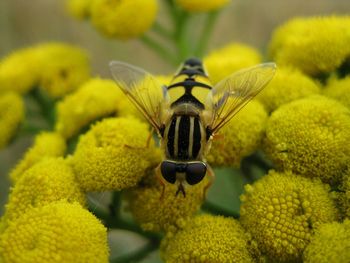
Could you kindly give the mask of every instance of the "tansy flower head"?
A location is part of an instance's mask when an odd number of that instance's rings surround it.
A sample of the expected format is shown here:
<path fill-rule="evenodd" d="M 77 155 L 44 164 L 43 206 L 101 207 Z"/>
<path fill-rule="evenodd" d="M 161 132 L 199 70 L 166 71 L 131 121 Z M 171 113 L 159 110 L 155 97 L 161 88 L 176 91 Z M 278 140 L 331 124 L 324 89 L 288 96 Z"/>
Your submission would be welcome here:
<path fill-rule="evenodd" d="M 85 204 L 85 197 L 78 184 L 75 179 L 75 176 L 71 168 L 63 158 L 48 158 L 36 164 L 26 171 L 23 174 L 12 188 L 6 208 L 6 220 L 13 220 L 17 218 L 22 214 L 34 207 L 39 207 L 58 200 L 64 199 L 70 202 L 76 201 L 83 205 Z"/>
<path fill-rule="evenodd" d="M 28 169 L 36 163 L 46 157 L 56 157 L 63 156 L 66 149 L 66 145 L 65 141 L 63 137 L 57 133 L 53 132 L 43 132 L 37 135 L 32 146 L 25 154 L 23 158 L 10 173 L 10 177 L 13 182 L 15 182 L 20 178 L 24 171 Z"/>
<path fill-rule="evenodd" d="M 241 226 L 236 220 L 219 216 L 207 215 L 200 215 L 195 217 L 176 233 L 168 233 L 162 242 L 161 247 L 161 253 L 164 260 L 169 263 L 176 262 L 218 262 L 222 263 L 235 262 L 254 262 L 253 258 L 255 255 L 248 244 L 252 242 Z"/>
<path fill-rule="evenodd" d="M 15 51 L 0 61 L 0 93 L 7 91 L 12 91 L 23 94 L 27 92 L 37 84 L 38 80 L 38 75 L 39 69 L 37 60 L 36 49 L 34 48 L 26 48 Z"/>
<path fill-rule="evenodd" d="M 66 0 L 66 6 L 69 13 L 73 16 L 78 19 L 85 19 L 89 17 L 90 15 L 90 8 L 93 1 L 94 0 Z"/>
<path fill-rule="evenodd" d="M 329 193 L 330 187 L 318 180 L 314 180 L 294 175 L 289 172 L 281 173 L 271 171 L 268 175 L 251 185 L 246 185 L 245 192 L 241 197 L 242 204 L 240 211 L 240 220 L 245 229 L 251 233 L 255 240 L 259 243 L 259 247 L 263 253 L 267 254 L 273 261 L 282 261 L 295 260 L 301 257 L 302 252 L 308 243 L 315 227 L 322 223 L 331 222 L 338 218 L 338 213 L 332 200 Z"/>
<path fill-rule="evenodd" d="M 269 47 L 270 55 L 278 65 L 290 65 L 298 68 L 310 75 L 316 75 L 322 73 L 327 73 L 336 70 L 345 60 L 350 54 L 350 17 L 332 16 L 328 17 L 298 18 L 291 20 L 277 29 L 273 35 Z"/>
<path fill-rule="evenodd" d="M 279 67 L 274 77 L 271 81 L 266 87 L 257 97 L 258 100 L 262 102 L 268 111 L 271 112 L 276 109 L 280 106 L 291 101 L 301 98 L 306 97 L 313 94 L 319 93 L 320 89 L 316 82 L 296 69 L 285 67 Z"/>
<path fill-rule="evenodd" d="M 253 48 L 243 44 L 233 43 L 212 52 L 204 58 L 204 63 L 208 71 L 210 78 L 214 84 L 218 83 L 222 79 L 243 68 L 249 67 L 261 63 L 261 56 L 257 50 Z"/>
<path fill-rule="evenodd" d="M 57 120 L 55 129 L 66 138 L 69 138 L 76 134 L 80 129 L 94 120 L 115 113 L 120 100 L 125 98 L 122 92 L 113 81 L 96 78 L 90 80 L 80 87 L 78 90 L 71 94 L 66 96 L 63 100 L 57 103 Z"/>
<path fill-rule="evenodd" d="M 45 206 L 31 209 L 16 220 L 10 222 L 9 225 L 0 237 L 0 262 L 2 257 L 4 262 L 24 262 L 33 263 L 56 262 L 108 262 L 108 250 L 106 228 L 93 215 L 83 208 L 77 203 L 68 203 L 64 201 L 60 201 Z"/>
<path fill-rule="evenodd" d="M 340 206 L 342 213 L 343 217 L 350 219 L 350 170 L 347 170 L 345 174 L 344 172 L 343 179 L 343 180 L 340 186 L 341 193 L 340 191 L 339 195 Z"/>
<path fill-rule="evenodd" d="M 326 87 L 323 91 L 323 95 L 327 96 L 336 100 L 340 102 L 348 108 L 350 109 L 350 76 L 347 77 L 343 79 L 339 79 L 333 78 L 328 82 Z"/>
<path fill-rule="evenodd" d="M 158 8 L 157 0 L 111 0 L 94 0 L 91 7 L 91 14 L 92 22 L 98 30 L 105 34 L 106 36 L 119 38 L 124 40 L 141 36 L 144 33 L 150 28 L 155 20 L 156 15 Z M 142 15 L 140 12 L 142 9 Z"/>
<path fill-rule="evenodd" d="M 252 101 L 246 106 L 235 116 L 234 120 L 230 121 L 220 132 L 217 139 L 214 137 L 213 145 L 207 158 L 209 163 L 215 166 L 223 165 L 226 166 L 234 166 L 239 167 L 241 160 L 256 150 L 260 144 L 265 129 L 265 125 L 267 118 L 267 114 L 263 106 L 258 101 Z"/>
<path fill-rule="evenodd" d="M 87 54 L 82 50 L 76 47 L 70 45 L 58 43 L 51 43 L 47 44 L 43 44 L 36 47 L 41 68 L 40 75 L 40 88 L 44 89 L 51 97 L 60 97 L 70 92 L 79 87 L 80 84 L 87 80 L 90 74 L 90 68 Z"/>
<path fill-rule="evenodd" d="M 201 0 L 175 0 L 176 4 L 178 5 L 185 10 L 191 12 L 207 12 L 219 9 L 226 5 L 231 1 L 229 0 Z"/>
<path fill-rule="evenodd" d="M 342 223 L 335 222 L 321 225 L 312 238 L 310 244 L 306 248 L 304 252 L 303 258 L 305 263 L 328 263 L 330 262 L 345 263 L 349 262 L 350 258 L 350 220 L 346 220 Z"/>
<path fill-rule="evenodd" d="M 153 171 L 136 187 L 133 188 L 127 193 L 128 207 L 136 220 L 145 231 L 165 231 L 176 228 L 191 217 L 194 213 L 198 211 L 203 201 L 204 188 L 208 185 L 208 178 L 205 179 L 197 185 L 186 187 L 186 198 L 182 194 L 176 195 L 178 187 L 177 183 L 173 185 L 166 183 L 163 198 L 162 195 L 162 188 Z"/>
<path fill-rule="evenodd" d="M 71 163 L 77 175 L 77 178 L 81 186 L 87 191 L 95 191 L 118 190 L 130 187 L 135 186 L 145 174 L 146 169 L 154 167 L 159 163 L 160 159 L 159 151 L 155 148 L 153 140 L 150 141 L 150 145 L 146 147 L 150 132 L 146 124 L 132 118 L 109 118 L 102 121 L 93 126 L 87 133 L 81 136 L 75 152 L 71 159 Z"/>
<path fill-rule="evenodd" d="M 340 181 L 342 173 L 349 165 L 350 151 L 349 143 L 350 141 L 350 111 L 338 102 L 322 96 L 313 96 L 307 98 L 298 100 L 284 105 L 279 108 L 273 113 L 268 121 L 266 131 L 266 137 L 264 141 L 264 149 L 268 156 L 274 161 L 278 168 L 286 170 L 291 170 L 299 174 L 309 177 L 319 177 L 325 182 L 335 183 Z"/>
<path fill-rule="evenodd" d="M 21 122 L 25 116 L 24 108 L 24 104 L 21 97 L 17 93 L 9 92 L 4 94 L 0 95 L 0 149 L 7 145 L 16 132 Z"/>

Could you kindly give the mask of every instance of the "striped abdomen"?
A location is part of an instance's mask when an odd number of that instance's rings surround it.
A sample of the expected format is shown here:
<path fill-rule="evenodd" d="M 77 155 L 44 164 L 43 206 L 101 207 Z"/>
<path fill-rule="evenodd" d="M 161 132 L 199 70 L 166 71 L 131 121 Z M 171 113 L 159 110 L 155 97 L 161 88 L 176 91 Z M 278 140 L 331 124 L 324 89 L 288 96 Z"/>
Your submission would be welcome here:
<path fill-rule="evenodd" d="M 206 132 L 201 123 L 199 116 L 187 115 L 173 115 L 165 130 L 164 136 L 163 136 L 166 149 L 166 154 L 168 158 L 175 160 L 194 160 L 200 158 L 204 148 L 206 141 Z"/>

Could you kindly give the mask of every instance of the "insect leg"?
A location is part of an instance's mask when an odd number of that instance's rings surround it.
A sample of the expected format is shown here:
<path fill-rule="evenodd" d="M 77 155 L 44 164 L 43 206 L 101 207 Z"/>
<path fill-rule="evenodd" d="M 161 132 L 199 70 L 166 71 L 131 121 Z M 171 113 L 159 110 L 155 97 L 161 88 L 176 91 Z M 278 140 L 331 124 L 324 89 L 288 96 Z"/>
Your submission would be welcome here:
<path fill-rule="evenodd" d="M 160 198 L 161 202 L 163 200 L 165 189 L 165 184 L 163 180 L 163 178 L 161 174 L 160 165 L 162 164 L 160 164 L 156 167 L 155 171 L 156 177 L 160 184 L 162 188 L 162 190 Z"/>
<path fill-rule="evenodd" d="M 205 198 L 206 200 L 206 195 L 209 188 L 213 183 L 215 178 L 215 174 L 213 170 L 212 169 L 208 163 L 207 166 L 207 174 L 209 178 L 209 180 L 208 184 L 204 187 L 203 192 L 202 198 L 204 202 Z"/>

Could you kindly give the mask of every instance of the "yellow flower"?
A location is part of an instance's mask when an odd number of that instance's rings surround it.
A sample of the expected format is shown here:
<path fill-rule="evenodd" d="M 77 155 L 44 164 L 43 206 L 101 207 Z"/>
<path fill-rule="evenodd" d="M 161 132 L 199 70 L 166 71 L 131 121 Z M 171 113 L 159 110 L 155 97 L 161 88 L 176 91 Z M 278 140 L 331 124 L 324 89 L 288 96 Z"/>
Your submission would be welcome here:
<path fill-rule="evenodd" d="M 107 36 L 119 38 L 124 40 L 141 36 L 150 28 L 155 20 L 158 7 L 157 0 L 151 0 L 94 0 L 91 7 L 91 14 L 92 22 L 97 29 Z"/>
<path fill-rule="evenodd" d="M 276 61 L 277 65 L 290 65 L 298 68 L 310 75 L 316 75 L 322 73 L 327 73 L 335 70 L 340 67 L 350 54 L 350 16 L 330 16 L 328 17 L 298 18 L 294 19 L 279 27 L 273 34 L 269 47 L 270 56 Z"/>
<path fill-rule="evenodd" d="M 41 160 L 46 157 L 56 157 L 63 156 L 66 149 L 66 145 L 65 141 L 63 137 L 57 133 L 51 132 L 43 132 L 36 136 L 36 137 L 32 147 L 27 151 L 22 159 L 10 173 L 10 177 L 13 182 L 16 182 L 22 175 L 25 171 Z"/>
<path fill-rule="evenodd" d="M 163 197 L 161 200 L 162 188 L 153 171 L 147 177 L 143 179 L 137 187 L 130 189 L 126 196 L 128 201 L 128 207 L 136 220 L 145 231 L 165 231 L 176 228 L 191 217 L 194 213 L 198 211 L 203 201 L 204 188 L 208 185 L 208 179 L 206 179 L 197 185 L 186 187 L 186 198 L 181 194 L 175 196 L 179 185 L 166 184 Z"/>
<path fill-rule="evenodd" d="M 350 109 L 350 76 L 347 77 L 343 79 L 336 79 L 334 78 L 330 80 L 323 92 L 324 95 L 339 101 L 340 102 L 348 108 Z"/>
<path fill-rule="evenodd" d="M 3 59 L 0 63 L 0 93 L 8 91 L 13 91 L 22 94 L 27 92 L 31 89 L 37 84 L 38 80 L 38 76 L 39 70 L 36 52 L 36 48 L 26 48 L 15 51 Z"/>
<path fill-rule="evenodd" d="M 77 203 L 69 203 L 61 201 L 41 207 L 31 209 L 16 220 L 10 222 L 0 239 L 0 261 L 11 262 L 26 262 L 30 263 L 59 262 L 108 262 L 108 249 L 106 228 L 93 215 L 83 208 Z"/>
<path fill-rule="evenodd" d="M 340 194 L 339 198 L 341 211 L 343 215 L 343 217 L 350 219 L 350 169 L 346 171 L 343 176 L 343 180 L 340 186 L 341 193 L 340 191 L 339 196 Z"/>
<path fill-rule="evenodd" d="M 214 51 L 204 58 L 204 64 L 208 71 L 210 78 L 214 84 L 218 83 L 222 79 L 243 68 L 253 66 L 261 62 L 261 56 L 257 50 L 247 45 L 242 44 L 238 43 L 232 43 L 225 46 L 220 49 Z"/>
<path fill-rule="evenodd" d="M 64 199 L 70 202 L 76 201 L 83 205 L 85 204 L 85 196 L 75 179 L 75 176 L 71 168 L 63 158 L 47 158 L 36 164 L 29 169 L 25 171 L 13 187 L 9 196 L 9 200 L 6 206 L 6 211 L 5 215 L 7 220 L 13 220 L 17 218 L 22 214 L 34 207 L 40 207 L 58 200 Z"/>
<path fill-rule="evenodd" d="M 80 129 L 94 120 L 115 113 L 119 104 L 122 99 L 126 99 L 122 92 L 113 81 L 96 78 L 94 78 L 84 84 L 72 94 L 68 95 L 61 101 L 57 103 L 57 120 L 55 129 L 66 138 L 70 138 L 80 131 Z"/>
<path fill-rule="evenodd" d="M 36 46 L 41 69 L 40 74 L 40 87 L 47 92 L 50 97 L 60 97 L 78 88 L 80 84 L 87 80 L 89 78 L 90 72 L 89 60 L 87 54 L 82 50 L 76 47 L 70 45 L 59 43 L 49 43 Z"/>
<path fill-rule="evenodd" d="M 145 174 L 146 170 L 156 166 L 160 161 L 159 151 L 155 148 L 153 139 L 148 147 L 146 146 L 150 133 L 146 124 L 132 118 L 109 118 L 102 121 L 93 126 L 87 133 L 81 136 L 74 154 L 71 159 L 71 163 L 74 168 L 80 185 L 87 191 L 95 191 L 118 190 L 134 186 L 138 183 Z"/>
<path fill-rule="evenodd" d="M 330 262 L 345 263 L 349 262 L 350 258 L 350 220 L 346 220 L 342 223 L 337 223 L 337 222 L 325 224 L 321 226 L 316 233 L 312 238 L 310 243 L 305 250 L 303 257 L 305 263 L 326 263 Z"/>
<path fill-rule="evenodd" d="M 219 9 L 223 7 L 228 4 L 231 0 L 201 0 L 175 0 L 176 4 L 178 5 L 185 10 L 189 12 L 207 12 Z"/>
<path fill-rule="evenodd" d="M 20 95 L 12 92 L 10 92 L 0 95 L 0 149 L 6 146 L 9 142 L 16 132 L 20 124 L 24 118 L 25 113 L 24 104 Z"/>
<path fill-rule="evenodd" d="M 258 251 L 252 251 L 249 243 L 252 242 L 239 223 L 233 219 L 220 216 L 206 215 L 201 215 L 195 217 L 189 222 L 182 229 L 175 233 L 168 233 L 161 243 L 161 253 L 162 257 L 167 263 L 178 262 L 215 262 L 219 263 L 232 262 L 253 262 L 254 255 Z"/>
<path fill-rule="evenodd" d="M 270 83 L 266 87 L 257 97 L 258 100 L 263 103 L 267 110 L 271 112 L 278 108 L 280 106 L 294 100 L 301 98 L 306 97 L 310 95 L 319 93 L 320 89 L 316 82 L 296 69 L 285 67 L 279 67 L 274 77 Z"/>
<path fill-rule="evenodd" d="M 271 170 L 268 175 L 257 181 L 252 185 L 245 185 L 245 192 L 241 197 L 242 204 L 240 211 L 240 220 L 245 229 L 251 233 L 253 237 L 259 244 L 261 251 L 269 256 L 273 262 L 278 261 L 292 261 L 300 258 L 303 250 L 309 242 L 311 236 L 316 228 L 322 223 L 332 222 L 338 218 L 338 213 L 332 200 L 329 193 L 330 187 L 318 180 L 313 180 L 295 175 L 289 172 L 279 173 Z"/>
<path fill-rule="evenodd" d="M 247 105 L 220 131 L 217 139 L 214 138 L 213 145 L 207 158 L 209 163 L 215 166 L 232 166 L 239 167 L 242 159 L 243 158 L 253 153 L 259 147 L 265 128 L 265 124 L 267 120 L 267 114 L 263 106 L 258 101 L 252 101 Z"/>
<path fill-rule="evenodd" d="M 66 0 L 66 7 L 69 13 L 74 17 L 78 19 L 85 19 L 89 17 L 90 15 L 90 8 L 93 1 L 94 0 Z"/>
<path fill-rule="evenodd" d="M 335 183 L 340 181 L 343 170 L 349 165 L 350 151 L 349 143 L 350 141 L 350 121 L 349 110 L 339 103 L 328 98 L 316 95 L 314 96 L 299 100 L 283 105 L 272 114 L 267 124 L 266 132 L 266 136 L 264 140 L 264 149 L 268 156 L 272 159 L 279 169 L 290 170 L 302 175 L 309 177 L 320 177 L 324 182 Z"/>

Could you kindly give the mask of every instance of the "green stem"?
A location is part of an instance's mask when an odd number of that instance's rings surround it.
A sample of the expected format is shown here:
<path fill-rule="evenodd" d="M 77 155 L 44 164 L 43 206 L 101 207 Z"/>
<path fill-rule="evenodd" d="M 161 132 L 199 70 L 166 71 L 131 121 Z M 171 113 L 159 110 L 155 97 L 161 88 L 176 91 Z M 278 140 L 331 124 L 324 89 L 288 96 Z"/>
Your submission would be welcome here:
<path fill-rule="evenodd" d="M 215 204 L 208 201 L 206 201 L 202 206 L 202 208 L 203 210 L 211 213 L 217 215 L 221 215 L 231 217 L 238 219 L 239 218 L 239 214 L 232 211 L 230 211 L 219 206 L 218 206 Z"/>
<path fill-rule="evenodd" d="M 153 26 L 153 28 L 152 28 L 154 32 L 163 37 L 170 40 L 173 40 L 174 36 L 171 32 L 161 25 L 160 23 L 156 22 Z"/>
<path fill-rule="evenodd" d="M 55 124 L 55 114 L 54 101 L 44 94 L 39 88 L 36 88 L 31 91 L 30 95 L 34 98 L 38 105 L 39 105 L 42 116 L 44 117 L 50 128 L 52 130 Z"/>
<path fill-rule="evenodd" d="M 177 60 L 175 56 L 172 54 L 165 48 L 155 40 L 148 36 L 145 35 L 141 37 L 141 41 L 151 49 L 162 56 L 165 60 L 169 61 L 171 64 L 175 65 L 177 64 Z"/>
<path fill-rule="evenodd" d="M 219 11 L 214 11 L 207 14 L 206 20 L 204 25 L 195 50 L 195 54 L 197 57 L 201 57 L 203 56 L 205 52 L 210 38 L 214 28 L 215 23 L 219 14 Z"/>
<path fill-rule="evenodd" d="M 187 38 L 188 34 L 187 30 L 189 18 L 189 14 L 183 11 L 179 13 L 179 14 L 176 21 L 176 27 L 175 38 L 178 51 L 179 54 L 178 63 L 180 63 L 191 55 L 191 53 L 188 40 Z"/>
<path fill-rule="evenodd" d="M 138 262 L 143 259 L 152 252 L 158 248 L 159 242 L 150 242 L 137 251 L 134 252 L 126 255 L 115 258 L 110 260 L 111 263 L 127 263 Z"/>

